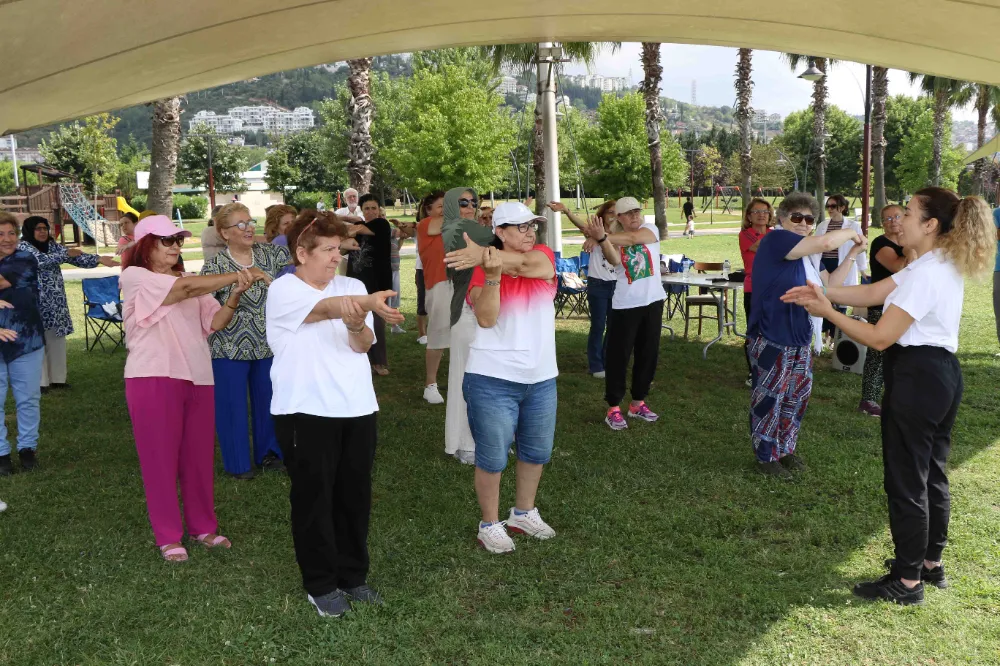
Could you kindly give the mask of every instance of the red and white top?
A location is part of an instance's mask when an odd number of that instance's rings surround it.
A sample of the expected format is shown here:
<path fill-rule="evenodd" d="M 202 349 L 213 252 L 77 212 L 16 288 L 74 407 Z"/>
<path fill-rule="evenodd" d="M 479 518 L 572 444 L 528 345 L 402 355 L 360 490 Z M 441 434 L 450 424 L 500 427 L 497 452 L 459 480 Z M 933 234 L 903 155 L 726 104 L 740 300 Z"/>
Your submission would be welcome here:
<path fill-rule="evenodd" d="M 556 279 L 520 278 L 502 275 L 500 282 L 500 311 L 495 325 L 490 328 L 478 327 L 470 349 L 465 371 L 521 384 L 532 384 L 555 378 L 558 374 L 555 340 L 555 315 L 554 300 L 557 289 Z M 485 272 L 478 266 L 473 273 L 469 289 L 485 286 Z M 555 267 L 553 251 L 545 245 L 537 245 L 532 249 L 544 253 Z"/>

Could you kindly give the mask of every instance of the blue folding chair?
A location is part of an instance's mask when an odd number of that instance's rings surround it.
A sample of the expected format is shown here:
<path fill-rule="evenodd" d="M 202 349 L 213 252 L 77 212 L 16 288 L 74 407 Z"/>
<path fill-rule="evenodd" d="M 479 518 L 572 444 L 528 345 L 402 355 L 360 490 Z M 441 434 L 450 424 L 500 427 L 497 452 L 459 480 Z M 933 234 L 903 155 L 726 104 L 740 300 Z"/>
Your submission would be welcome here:
<path fill-rule="evenodd" d="M 664 286 L 667 296 L 665 311 L 668 320 L 672 319 L 678 310 L 683 312 L 683 303 L 689 289 L 687 285 L 666 284 Z M 685 263 L 689 266 L 693 267 L 694 261 L 685 257 L 679 262 L 671 259 L 668 263 L 668 271 L 671 273 L 682 273 Z"/>
<path fill-rule="evenodd" d="M 576 256 L 568 259 L 556 258 L 557 292 L 555 303 L 557 317 L 562 314 L 566 307 L 570 307 L 567 317 L 576 314 L 589 315 L 586 297 L 586 287 L 569 286 L 563 276 L 567 274 L 574 274 L 579 278 L 580 270 L 580 262 Z"/>
<path fill-rule="evenodd" d="M 589 264 L 591 256 L 589 252 L 583 252 L 578 256 L 579 262 L 579 267 L 581 279 L 585 277 L 589 274 Z"/>
<path fill-rule="evenodd" d="M 105 345 L 105 341 L 111 346 L 110 353 L 114 352 L 124 344 L 124 334 L 122 322 L 122 301 L 120 295 L 118 275 L 101 278 L 86 278 L 82 280 L 85 314 L 85 341 L 87 350 L 92 351 L 99 344 L 104 352 L 110 351 Z M 90 341 L 91 333 L 95 339 Z"/>

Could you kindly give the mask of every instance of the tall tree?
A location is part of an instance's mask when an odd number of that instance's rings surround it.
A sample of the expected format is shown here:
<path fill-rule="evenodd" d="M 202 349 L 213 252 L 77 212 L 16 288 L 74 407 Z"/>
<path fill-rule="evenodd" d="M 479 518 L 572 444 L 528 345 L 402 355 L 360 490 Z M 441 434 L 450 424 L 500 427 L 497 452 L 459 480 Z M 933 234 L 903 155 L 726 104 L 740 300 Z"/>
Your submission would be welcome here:
<path fill-rule="evenodd" d="M 886 105 L 886 119 L 884 135 L 886 147 L 884 160 L 886 165 L 885 177 L 886 191 L 886 198 L 892 200 L 901 200 L 906 193 L 898 178 L 896 158 L 901 151 L 904 141 L 923 113 L 931 108 L 931 100 L 925 97 L 913 98 L 906 95 L 896 95 L 888 97 Z"/>
<path fill-rule="evenodd" d="M 886 193 L 885 160 L 886 147 L 885 130 L 887 114 L 888 84 L 888 68 L 873 66 L 872 94 L 871 144 L 874 187 L 875 214 L 872 218 L 874 226 L 881 226 L 881 217 L 878 213 L 887 203 Z"/>
<path fill-rule="evenodd" d="M 176 176 L 180 181 L 195 187 L 207 188 L 209 169 L 212 170 L 215 190 L 219 192 L 246 192 L 247 184 L 241 175 L 250 167 L 245 153 L 239 146 L 231 144 L 207 125 L 198 124 L 182 144 L 179 152 Z M 211 164 L 209 160 L 209 146 L 211 146 Z"/>
<path fill-rule="evenodd" d="M 812 61 L 823 76 L 813 83 L 812 106 L 813 133 L 811 150 L 809 154 L 813 165 L 816 179 L 816 191 L 818 198 L 824 199 L 826 191 L 826 169 L 827 161 L 825 136 L 826 132 L 826 115 L 828 92 L 826 74 L 835 61 L 822 58 L 812 58 L 796 54 L 784 54 L 793 72 L 797 69 L 801 63 Z M 823 218 L 824 211 L 821 206 L 820 218 Z"/>
<path fill-rule="evenodd" d="M 829 150 L 829 158 L 825 167 L 825 178 L 829 192 L 848 192 L 855 191 L 861 175 L 861 158 L 863 142 L 863 123 L 831 104 L 825 111 L 824 127 L 829 136 L 824 138 Z M 800 165 L 805 156 L 812 154 L 815 138 L 813 108 L 790 113 L 785 119 L 783 134 L 773 142 Z M 814 183 L 817 178 L 816 170 L 817 164 L 813 161 L 802 178 Z"/>
<path fill-rule="evenodd" d="M 895 172 L 903 192 L 911 193 L 934 182 L 937 176 L 939 186 L 957 190 L 964 151 L 951 145 L 951 114 L 946 112 L 941 137 L 936 136 L 938 128 L 935 108 L 924 110 L 909 129 L 895 158 L 896 165 Z M 943 146 L 940 159 L 940 171 L 934 174 L 933 154 L 939 142 Z"/>
<path fill-rule="evenodd" d="M 372 158 L 374 151 L 370 130 L 375 110 L 371 99 L 370 80 L 371 57 L 347 60 L 350 71 L 348 85 L 351 95 L 349 106 L 349 113 L 351 121 L 351 137 L 349 148 L 348 172 L 351 186 L 362 193 L 369 193 L 372 177 Z"/>
<path fill-rule="evenodd" d="M 747 48 L 739 48 L 735 87 L 737 94 L 737 103 L 735 114 L 739 129 L 740 141 L 740 167 L 743 207 L 744 211 L 751 200 L 752 174 L 752 155 L 751 108 L 753 84 L 752 77 L 752 50 Z"/>
<path fill-rule="evenodd" d="M 173 208 L 172 191 L 174 184 L 177 165 L 181 130 L 180 123 L 180 97 L 171 97 L 153 103 L 150 176 L 148 185 L 147 208 L 159 214 L 170 216 Z"/>
<path fill-rule="evenodd" d="M 919 83 L 922 91 L 933 100 L 933 149 L 931 159 L 931 185 L 940 186 L 942 179 L 942 160 L 943 152 L 947 147 L 944 142 L 946 117 L 951 108 L 955 105 L 962 92 L 965 83 L 957 80 L 914 73 L 909 73 L 909 79 L 911 83 Z"/>
<path fill-rule="evenodd" d="M 959 90 L 954 99 L 956 106 L 964 106 L 973 101 L 977 115 L 977 149 L 981 148 L 986 142 L 986 130 L 990 111 L 1000 103 L 1000 87 L 977 83 L 968 83 Z M 983 194 L 989 161 L 986 157 L 977 161 L 974 166 L 974 194 Z"/>
<path fill-rule="evenodd" d="M 78 121 L 68 125 L 62 125 L 45 140 L 41 144 L 40 150 L 47 164 L 74 175 L 81 182 L 88 193 L 101 193 L 113 190 L 117 177 L 118 164 L 117 149 L 117 142 L 112 133 L 119 119 L 105 112 L 84 119 L 82 124 Z"/>
<path fill-rule="evenodd" d="M 645 104 L 645 124 L 651 173 L 655 223 L 661 238 L 667 239 L 666 196 L 663 178 L 662 156 L 660 138 L 660 125 L 662 117 L 660 107 L 660 86 L 663 70 L 660 61 L 660 43 L 642 42 L 642 56 L 641 56 L 644 75 L 640 90 L 643 95 Z"/>

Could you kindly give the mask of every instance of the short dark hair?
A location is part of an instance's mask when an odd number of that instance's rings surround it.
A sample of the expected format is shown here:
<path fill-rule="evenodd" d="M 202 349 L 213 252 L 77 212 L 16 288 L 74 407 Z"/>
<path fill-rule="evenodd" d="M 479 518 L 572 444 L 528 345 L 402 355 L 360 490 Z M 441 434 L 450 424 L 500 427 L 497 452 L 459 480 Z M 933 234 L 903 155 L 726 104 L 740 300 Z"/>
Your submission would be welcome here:
<path fill-rule="evenodd" d="M 122 217 L 131 220 L 135 224 L 137 224 L 139 220 L 138 216 L 134 213 L 130 212 L 125 212 Z"/>
<path fill-rule="evenodd" d="M 839 194 L 834 194 L 828 197 L 827 202 L 833 201 L 838 207 L 841 211 L 841 213 L 846 213 L 849 207 L 849 203 L 845 196 L 838 193 Z"/>
<path fill-rule="evenodd" d="M 792 210 L 802 208 L 808 208 L 815 218 L 819 216 L 819 205 L 816 199 L 810 194 L 802 192 L 792 192 L 785 196 L 779 205 L 777 211 L 777 216 L 782 219 L 788 219 Z"/>
<path fill-rule="evenodd" d="M 363 207 L 364 204 L 370 201 L 374 201 L 380 205 L 381 205 L 376 196 L 371 193 L 363 195 L 359 198 L 358 203 L 359 207 Z"/>

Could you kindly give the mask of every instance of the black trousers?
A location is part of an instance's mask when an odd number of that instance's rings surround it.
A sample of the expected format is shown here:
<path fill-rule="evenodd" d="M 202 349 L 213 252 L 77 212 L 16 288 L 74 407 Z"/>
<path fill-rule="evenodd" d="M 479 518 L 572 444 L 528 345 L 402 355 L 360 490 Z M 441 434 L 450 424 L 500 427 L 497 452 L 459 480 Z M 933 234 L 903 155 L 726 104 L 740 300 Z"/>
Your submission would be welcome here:
<path fill-rule="evenodd" d="M 939 561 L 946 543 L 950 510 L 950 496 L 945 468 L 951 444 L 951 433 L 963 393 L 963 379 L 958 361 L 954 354 L 943 348 L 923 346 L 905 347 L 895 345 L 885 352 L 883 362 L 885 389 L 883 398 L 881 423 L 884 469 L 884 486 L 888 501 L 890 527 L 895 547 L 896 572 L 906 579 L 918 581 L 924 560 Z"/>
<path fill-rule="evenodd" d="M 627 309 L 612 309 L 608 317 L 607 348 L 605 361 L 606 383 L 606 401 L 610 407 L 619 406 L 625 394 L 628 363 L 634 352 L 631 392 L 632 400 L 644 400 L 648 394 L 656 369 L 662 326 L 663 300 L 640 307 Z"/>
<path fill-rule="evenodd" d="M 743 303 L 745 314 L 747 330 L 748 330 L 751 312 L 752 292 L 744 292 L 743 297 Z M 748 376 L 752 374 L 752 370 L 750 362 L 749 351 L 749 334 L 744 343 L 744 350 L 748 371 Z M 745 329 L 745 335 L 747 332 Z"/>
<path fill-rule="evenodd" d="M 371 365 L 375 365 L 388 366 L 387 356 L 385 322 L 379 315 L 373 313 L 373 327 L 375 340 L 369 349 L 367 354 Z"/>
<path fill-rule="evenodd" d="M 366 582 L 369 566 L 367 541 L 371 508 L 371 477 L 377 438 L 376 413 L 354 418 L 328 418 L 302 414 L 274 416 L 275 429 L 291 482 L 290 500 L 293 543 L 305 590 L 314 597 L 340 589 L 356 587 Z"/>

